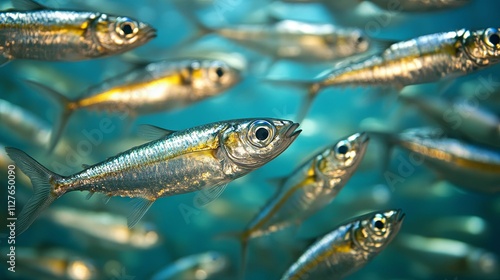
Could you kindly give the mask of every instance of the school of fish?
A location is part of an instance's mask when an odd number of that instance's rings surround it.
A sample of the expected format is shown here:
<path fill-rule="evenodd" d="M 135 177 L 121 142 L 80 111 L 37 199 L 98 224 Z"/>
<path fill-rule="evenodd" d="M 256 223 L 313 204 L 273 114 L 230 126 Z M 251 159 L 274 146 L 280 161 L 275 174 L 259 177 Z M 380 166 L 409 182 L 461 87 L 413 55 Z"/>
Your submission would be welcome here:
<path fill-rule="evenodd" d="M 499 79 L 500 29 L 495 12 L 500 6 L 484 0 L 367 0 L 363 1 L 289 0 L 232 1 L 228 0 L 107 1 L 59 1 L 14 0 L 0 4 L 0 152 L 2 199 L 7 202 L 1 218 L 8 223 L 0 233 L 1 279 L 319 279 L 498 279 L 500 272 L 500 225 L 500 84 Z"/>

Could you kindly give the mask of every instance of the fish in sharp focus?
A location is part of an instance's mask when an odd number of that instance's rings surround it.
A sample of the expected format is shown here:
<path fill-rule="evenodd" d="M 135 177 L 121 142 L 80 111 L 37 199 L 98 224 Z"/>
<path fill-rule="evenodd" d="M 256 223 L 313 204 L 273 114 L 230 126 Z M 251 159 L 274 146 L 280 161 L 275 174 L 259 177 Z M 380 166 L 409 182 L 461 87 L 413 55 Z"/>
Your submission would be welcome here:
<path fill-rule="evenodd" d="M 428 237 L 410 234 L 403 234 L 397 240 L 394 247 L 414 261 L 421 265 L 418 268 L 418 273 L 428 279 L 433 276 L 444 277 L 448 276 L 459 277 L 471 277 L 475 279 L 497 279 L 499 271 L 499 263 L 497 255 L 484 249 L 475 247 L 469 244 L 456 240 L 449 239 Z"/>
<path fill-rule="evenodd" d="M 128 51 L 145 44 L 156 36 L 156 30 L 147 24 L 125 16 L 118 16 L 95 12 L 60 10 L 54 10 L 50 9 L 30 0 L 13 0 L 13 4 L 16 10 L 9 10 L 0 12 L 0 65 L 16 59 L 26 59 L 52 61 L 78 61 L 119 54 Z"/>
<path fill-rule="evenodd" d="M 103 212 L 90 211 L 80 210 L 68 207 L 58 207 L 48 211 L 46 217 L 56 224 L 87 237 L 92 245 L 98 243 L 109 247 L 114 245 L 118 248 L 123 249 L 129 248 L 146 249 L 156 246 L 160 243 L 160 239 L 159 234 L 156 228 L 153 224 L 143 222 L 139 222 L 134 228 L 127 227 L 126 217 Z M 79 238 L 80 242 L 83 239 Z"/>
<path fill-rule="evenodd" d="M 151 278 L 151 280 L 184 279 L 197 280 L 214 279 L 223 272 L 229 268 L 230 259 L 225 255 L 215 251 L 208 251 L 208 252 L 187 256 L 177 260 L 171 264 L 154 274 Z"/>
<path fill-rule="evenodd" d="M 391 11 L 412 12 L 429 12 L 443 10 L 460 7 L 470 3 L 472 1 L 470 0 L 409 0 L 395 1 L 391 0 L 367 0 L 374 4 L 378 7 L 382 9 L 386 9 Z"/>
<path fill-rule="evenodd" d="M 314 81 L 296 82 L 309 86 L 307 99 L 299 115 L 299 120 L 304 117 L 312 100 L 322 88 L 334 86 L 378 86 L 400 88 L 410 85 L 434 82 L 447 78 L 451 78 L 467 74 L 497 64 L 500 60 L 500 28 L 488 28 L 476 31 L 464 29 L 449 32 L 430 34 L 406 41 L 402 41 L 394 44 L 381 53 L 351 63 L 344 67 L 338 67 L 321 74 Z"/>
<path fill-rule="evenodd" d="M 397 135 L 386 135 L 386 140 L 401 147 L 406 150 L 419 156 L 413 156 L 414 160 L 424 163 L 442 178 L 463 189 L 474 192 L 491 193 L 496 193 L 500 192 L 500 151 L 476 145 L 470 144 L 460 140 L 446 137 L 442 130 L 435 128 L 426 127 L 422 128 L 409 129 Z"/>
<path fill-rule="evenodd" d="M 279 189 L 274 197 L 270 199 L 257 215 L 253 219 L 242 233 L 238 235 L 242 245 L 242 267 L 244 267 L 248 240 L 275 232 L 301 222 L 331 202 L 342 189 L 354 173 L 364 156 L 369 140 L 366 133 L 356 133 L 342 139 L 318 153 L 304 163 L 289 176 L 280 180 Z"/>
<path fill-rule="evenodd" d="M 398 210 L 378 211 L 367 214 L 357 217 L 350 221 L 344 223 L 312 244 L 302 255 L 284 274 L 281 279 L 283 280 L 288 279 L 341 279 L 360 269 L 369 262 L 389 244 L 398 233 L 405 215 L 399 208 Z"/>
<path fill-rule="evenodd" d="M 157 198 L 197 191 L 217 186 L 222 186 L 260 167 L 281 154 L 297 137 L 302 130 L 296 130 L 300 124 L 286 120 L 274 119 L 239 119 L 208 124 L 181 131 L 164 130 L 156 127 L 147 127 L 142 129 L 150 134 L 156 134 L 158 139 L 133 148 L 87 168 L 73 175 L 63 176 L 49 170 L 22 151 L 14 148 L 6 148 L 6 152 L 16 164 L 32 181 L 34 193 L 19 215 L 16 226 L 16 233 L 19 234 L 26 230 L 39 214 L 59 197 L 71 191 L 85 191 L 102 193 L 111 196 L 135 197 L 142 198 L 128 219 L 128 226 L 133 227 L 142 217 Z"/>
<path fill-rule="evenodd" d="M 131 117 L 179 108 L 207 98 L 218 95 L 236 84 L 240 81 L 240 72 L 221 60 L 199 59 L 183 59 L 179 60 L 169 60 L 149 63 L 126 73 L 120 74 L 90 89 L 79 98 L 72 100 L 50 88 L 34 81 L 27 82 L 57 101 L 62 106 L 62 112 L 56 125 L 50 141 L 49 151 L 54 148 L 70 116 L 77 110 L 83 109 L 116 113 L 125 113 Z"/>

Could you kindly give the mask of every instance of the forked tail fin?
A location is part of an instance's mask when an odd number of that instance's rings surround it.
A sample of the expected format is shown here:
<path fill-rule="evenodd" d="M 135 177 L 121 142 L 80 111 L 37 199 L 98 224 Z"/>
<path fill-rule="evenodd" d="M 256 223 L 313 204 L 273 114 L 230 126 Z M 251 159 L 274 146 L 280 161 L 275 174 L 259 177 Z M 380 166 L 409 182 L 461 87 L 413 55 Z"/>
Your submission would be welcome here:
<path fill-rule="evenodd" d="M 62 111 L 59 117 L 55 123 L 52 130 L 49 142 L 48 153 L 52 152 L 56 145 L 65 127 L 68 120 L 72 113 L 73 113 L 74 109 L 71 105 L 72 101 L 62 94 L 51 88 L 35 81 L 27 80 L 26 82 L 41 92 L 45 94 L 55 100 L 61 105 Z"/>
<path fill-rule="evenodd" d="M 264 81 L 270 83 L 296 87 L 304 89 L 306 92 L 304 99 L 300 107 L 295 121 L 301 123 L 304 119 L 310 108 L 314 99 L 319 92 L 322 88 L 321 84 L 316 81 L 310 81 L 288 80 L 284 80 L 264 79 Z"/>
<path fill-rule="evenodd" d="M 18 149 L 9 147 L 5 149 L 8 155 L 23 172 L 30 178 L 33 187 L 34 193 L 22 210 L 18 217 L 16 224 L 16 235 L 20 235 L 22 233 L 29 227 L 42 211 L 54 202 L 59 197 L 64 193 L 58 194 L 54 193 L 54 187 L 53 182 L 61 176 L 47 169 L 24 152 Z"/>

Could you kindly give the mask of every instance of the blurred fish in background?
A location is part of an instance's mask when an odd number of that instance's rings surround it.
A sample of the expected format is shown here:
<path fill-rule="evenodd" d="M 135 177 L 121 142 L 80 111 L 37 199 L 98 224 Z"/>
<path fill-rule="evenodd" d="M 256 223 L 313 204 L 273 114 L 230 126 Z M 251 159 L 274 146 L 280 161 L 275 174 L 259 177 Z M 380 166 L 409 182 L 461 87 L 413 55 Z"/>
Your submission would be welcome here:
<path fill-rule="evenodd" d="M 315 1 L 305 0 L 193 0 L 99 1 L 18 0 L 0 2 L 0 158 L 1 206 L 0 217 L 8 226 L 9 209 L 17 216 L 15 231 L 5 226 L 0 232 L 0 279 L 239 279 L 360 279 L 499 279 L 499 275 L 500 156 L 500 85 L 498 60 L 500 47 L 497 14 L 500 3 L 484 0 Z M 252 241 L 244 260 L 238 242 L 223 237 L 243 230 Z M 364 130 L 371 138 L 356 149 L 351 137 Z M 333 191 L 312 193 L 329 178 Z M 86 192 L 60 193 L 67 188 L 99 193 L 85 201 Z M 128 197 L 145 196 L 138 204 Z M 40 220 L 29 225 L 40 212 Z M 347 160 L 349 167 L 337 165 Z M 260 237 L 252 240 L 250 231 Z"/>

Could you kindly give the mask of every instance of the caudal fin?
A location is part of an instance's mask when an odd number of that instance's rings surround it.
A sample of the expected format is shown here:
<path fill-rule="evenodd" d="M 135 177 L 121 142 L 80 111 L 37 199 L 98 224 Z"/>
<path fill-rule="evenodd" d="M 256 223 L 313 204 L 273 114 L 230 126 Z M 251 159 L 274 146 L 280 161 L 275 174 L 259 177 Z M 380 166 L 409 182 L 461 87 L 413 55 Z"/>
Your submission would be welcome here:
<path fill-rule="evenodd" d="M 308 81 L 286 80 L 282 80 L 264 79 L 264 81 L 269 83 L 287 85 L 301 88 L 307 92 L 300 107 L 296 117 L 295 121 L 301 123 L 304 119 L 310 108 L 314 99 L 321 89 L 322 89 L 321 84 L 315 81 Z"/>
<path fill-rule="evenodd" d="M 58 102 L 62 108 L 62 111 L 59 117 L 54 124 L 53 128 L 49 142 L 48 153 L 52 152 L 56 145 L 66 125 L 69 118 L 75 109 L 69 105 L 73 102 L 62 94 L 51 88 L 47 86 L 32 80 L 27 80 L 26 82 L 41 92 L 47 95 Z"/>
<path fill-rule="evenodd" d="M 31 180 L 34 192 L 33 196 L 29 200 L 19 215 L 16 224 L 16 235 L 23 233 L 33 222 L 41 212 L 56 200 L 61 194 L 57 195 L 53 192 L 54 188 L 52 184 L 53 181 L 61 176 L 50 171 L 28 155 L 19 149 L 7 147 L 5 150 L 9 156 L 15 163 Z"/>

